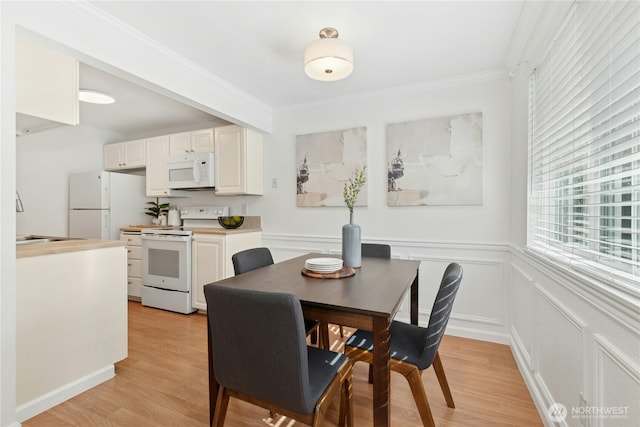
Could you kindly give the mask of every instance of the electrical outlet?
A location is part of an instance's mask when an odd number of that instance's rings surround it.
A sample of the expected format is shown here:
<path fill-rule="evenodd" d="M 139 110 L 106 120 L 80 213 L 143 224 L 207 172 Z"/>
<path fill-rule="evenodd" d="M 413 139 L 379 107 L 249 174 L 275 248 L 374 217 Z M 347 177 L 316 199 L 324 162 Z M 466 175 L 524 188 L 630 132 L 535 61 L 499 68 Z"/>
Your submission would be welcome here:
<path fill-rule="evenodd" d="M 278 179 L 276 178 L 272 178 L 272 188 L 278 188 Z"/>
<path fill-rule="evenodd" d="M 248 205 L 245 203 L 246 204 L 242 204 L 242 214 L 244 215 L 248 215 Z"/>

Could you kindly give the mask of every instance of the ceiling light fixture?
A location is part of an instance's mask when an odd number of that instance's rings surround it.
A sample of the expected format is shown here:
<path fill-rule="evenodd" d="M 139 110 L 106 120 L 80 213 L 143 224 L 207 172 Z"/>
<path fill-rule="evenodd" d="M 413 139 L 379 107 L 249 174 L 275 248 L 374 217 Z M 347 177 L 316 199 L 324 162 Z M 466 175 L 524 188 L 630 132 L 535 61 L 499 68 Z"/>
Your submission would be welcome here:
<path fill-rule="evenodd" d="M 345 42 L 338 39 L 338 30 L 328 27 L 321 30 L 319 34 L 321 38 L 309 44 L 305 50 L 304 61 L 304 65 L 305 73 L 313 79 L 324 81 L 336 81 L 347 77 L 353 72 L 353 50 L 351 46 Z"/>
<path fill-rule="evenodd" d="M 80 89 L 79 94 L 79 100 L 84 102 L 96 104 L 111 104 L 115 102 L 115 99 L 111 96 L 107 94 L 101 92 L 90 90 L 84 89 Z"/>

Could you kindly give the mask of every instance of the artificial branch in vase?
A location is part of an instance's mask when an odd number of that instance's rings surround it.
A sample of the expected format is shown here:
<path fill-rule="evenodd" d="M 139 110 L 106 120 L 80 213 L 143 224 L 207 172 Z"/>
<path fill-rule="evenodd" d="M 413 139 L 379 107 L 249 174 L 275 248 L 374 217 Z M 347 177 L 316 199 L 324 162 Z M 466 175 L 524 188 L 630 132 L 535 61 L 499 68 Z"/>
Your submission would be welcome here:
<path fill-rule="evenodd" d="M 352 215 L 353 209 L 356 202 L 359 194 L 362 188 L 366 182 L 366 177 L 365 172 L 366 170 L 366 166 L 364 166 L 360 169 L 356 169 L 354 177 L 349 178 L 348 182 L 344 184 L 343 195 L 345 203 L 349 210 Z"/>

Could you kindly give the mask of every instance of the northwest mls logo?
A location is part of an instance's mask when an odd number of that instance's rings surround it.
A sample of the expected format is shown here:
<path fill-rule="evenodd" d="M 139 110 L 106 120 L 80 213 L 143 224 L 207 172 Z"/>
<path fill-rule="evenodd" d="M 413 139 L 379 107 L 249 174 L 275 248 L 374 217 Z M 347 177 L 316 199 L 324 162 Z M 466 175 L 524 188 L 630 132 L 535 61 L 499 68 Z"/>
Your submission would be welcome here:
<path fill-rule="evenodd" d="M 552 422 L 560 422 L 564 421 L 567 415 L 567 408 L 562 404 L 558 403 L 554 403 L 547 409 L 547 413 L 549 418 Z"/>

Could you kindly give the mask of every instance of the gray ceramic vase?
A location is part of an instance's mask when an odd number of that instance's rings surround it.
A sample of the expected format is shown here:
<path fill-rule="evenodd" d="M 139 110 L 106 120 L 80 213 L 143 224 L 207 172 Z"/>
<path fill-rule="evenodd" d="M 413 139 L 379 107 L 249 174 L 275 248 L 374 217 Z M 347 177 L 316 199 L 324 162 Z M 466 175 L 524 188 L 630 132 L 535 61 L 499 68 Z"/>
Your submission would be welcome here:
<path fill-rule="evenodd" d="M 361 267 L 361 227 L 358 225 L 353 223 L 353 212 L 350 212 L 350 219 L 349 224 L 345 224 L 342 228 L 342 257 L 344 266 L 357 268 Z"/>

